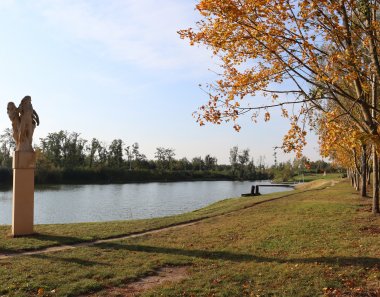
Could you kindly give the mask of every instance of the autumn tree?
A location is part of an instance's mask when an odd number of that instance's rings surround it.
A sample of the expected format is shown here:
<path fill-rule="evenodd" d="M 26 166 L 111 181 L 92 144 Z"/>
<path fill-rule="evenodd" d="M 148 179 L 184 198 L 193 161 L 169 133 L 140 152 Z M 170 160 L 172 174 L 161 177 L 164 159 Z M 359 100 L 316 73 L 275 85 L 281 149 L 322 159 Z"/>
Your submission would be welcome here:
<path fill-rule="evenodd" d="M 189 39 L 191 44 L 203 44 L 210 48 L 221 61 L 221 72 L 217 81 L 207 86 L 209 98 L 196 114 L 201 126 L 206 122 L 219 124 L 223 121 L 233 121 L 236 130 L 240 129 L 238 119 L 240 115 L 248 113 L 255 119 L 259 116 L 259 111 L 264 110 L 264 120 L 270 120 L 270 107 L 280 107 L 284 116 L 290 119 L 291 127 L 284 139 L 283 147 L 285 151 L 296 151 L 300 157 L 304 145 L 306 133 L 304 122 L 313 118 L 316 110 L 321 114 L 327 112 L 328 102 L 333 102 L 338 107 L 339 115 L 348 115 L 351 124 L 358 128 L 368 141 L 376 148 L 380 142 L 379 131 L 379 122 L 375 119 L 378 109 L 376 88 L 380 76 L 379 47 L 379 24 L 376 13 L 379 9 L 380 4 L 373 0 L 334 1 L 328 0 L 265 0 L 261 1 L 239 0 L 201 0 L 196 7 L 202 16 L 195 29 L 179 30 L 180 37 Z M 255 104 L 255 100 L 249 100 L 250 105 L 242 103 L 258 95 L 267 97 L 270 101 L 265 105 Z M 289 114 L 287 108 L 288 104 L 299 104 L 299 114 Z M 378 213 L 378 201 L 374 201 L 373 211 Z"/>
<path fill-rule="evenodd" d="M 340 113 L 336 110 L 333 109 L 329 112 L 327 112 L 319 118 L 317 128 L 319 135 L 320 152 L 323 156 L 331 158 L 336 164 L 347 168 L 347 174 L 350 179 L 352 184 L 357 190 L 361 190 L 361 195 L 366 197 L 366 186 L 369 173 L 368 166 L 369 160 L 371 156 L 370 147 L 366 145 L 365 136 L 358 128 L 350 123 L 350 119 L 345 116 L 336 117 Z"/>

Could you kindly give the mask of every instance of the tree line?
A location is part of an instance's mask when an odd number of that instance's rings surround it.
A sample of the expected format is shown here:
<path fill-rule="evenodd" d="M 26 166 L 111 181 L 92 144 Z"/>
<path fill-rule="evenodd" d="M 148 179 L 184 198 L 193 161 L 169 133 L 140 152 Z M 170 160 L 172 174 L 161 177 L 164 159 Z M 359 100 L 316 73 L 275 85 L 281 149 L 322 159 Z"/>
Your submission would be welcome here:
<path fill-rule="evenodd" d="M 79 132 L 60 131 L 49 133 L 46 137 L 40 138 L 39 143 L 34 145 L 36 156 L 36 183 L 69 183 L 116 182 L 197 180 L 208 179 L 212 180 L 259 179 L 271 179 L 271 171 L 265 166 L 263 157 L 259 158 L 256 165 L 248 149 L 241 150 L 236 146 L 230 150 L 230 165 L 218 164 L 218 159 L 210 154 L 195 157 L 190 160 L 186 158 L 177 158 L 174 148 L 157 147 L 153 159 L 148 159 L 141 150 L 140 145 L 136 142 L 128 144 L 121 139 L 113 139 L 109 145 L 95 137 L 90 140 L 82 138 Z M 2 181 L 11 181 L 12 153 L 15 147 L 11 129 L 6 129 L 0 136 L 0 160 Z"/>

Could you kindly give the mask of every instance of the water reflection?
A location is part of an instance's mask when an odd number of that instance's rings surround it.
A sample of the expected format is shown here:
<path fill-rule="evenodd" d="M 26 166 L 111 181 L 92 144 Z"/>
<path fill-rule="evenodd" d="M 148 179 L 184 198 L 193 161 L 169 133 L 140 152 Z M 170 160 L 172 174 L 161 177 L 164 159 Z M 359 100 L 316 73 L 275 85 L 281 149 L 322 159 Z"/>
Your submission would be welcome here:
<path fill-rule="evenodd" d="M 60 185 L 37 187 L 35 194 L 35 224 L 86 222 L 121 220 L 149 218 L 178 214 L 198 209 L 216 201 L 231 197 L 237 197 L 249 191 L 254 182 L 224 181 L 203 181 L 197 182 L 155 183 L 97 185 Z M 11 200 L 12 194 L 10 189 L 0 190 L 0 224 L 11 224 Z M 260 188 L 262 194 L 273 192 L 292 190 L 290 188 L 276 187 L 264 187 Z M 258 184 L 270 183 L 266 181 L 259 181 Z"/>

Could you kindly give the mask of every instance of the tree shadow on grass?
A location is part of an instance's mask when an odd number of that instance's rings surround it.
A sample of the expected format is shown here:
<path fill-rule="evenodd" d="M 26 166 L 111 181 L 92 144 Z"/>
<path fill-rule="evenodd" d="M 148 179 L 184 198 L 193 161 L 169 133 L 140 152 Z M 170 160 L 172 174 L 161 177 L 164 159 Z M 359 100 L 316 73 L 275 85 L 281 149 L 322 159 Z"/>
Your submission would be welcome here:
<path fill-rule="evenodd" d="M 236 262 L 245 262 L 268 263 L 291 264 L 309 264 L 314 263 L 343 266 L 358 266 L 371 268 L 380 267 L 380 258 L 366 257 L 323 257 L 301 258 L 286 259 L 257 256 L 251 254 L 241 253 L 237 253 L 226 251 L 219 251 L 197 250 L 162 247 L 139 245 L 135 245 L 109 242 L 107 243 L 100 243 L 93 246 L 106 249 L 121 250 L 125 250 L 139 252 L 153 253 L 177 255 L 199 258 L 210 260 L 220 260 Z"/>
<path fill-rule="evenodd" d="M 69 245 L 76 245 L 87 244 L 96 240 L 97 239 L 86 239 L 74 237 L 66 236 L 53 235 L 40 233 L 34 233 L 34 234 L 12 238 L 13 237 L 9 236 L 9 240 L 14 240 L 15 242 L 14 246 L 6 247 L 2 246 L 0 241 L 0 254 L 18 254 L 23 252 L 41 250 L 51 247 Z"/>
<path fill-rule="evenodd" d="M 0 255 L 3 254 L 9 254 L 14 253 L 14 250 L 9 248 L 0 247 Z"/>
<path fill-rule="evenodd" d="M 64 236 L 48 234 L 40 233 L 36 233 L 32 235 L 31 234 L 31 238 L 41 241 L 52 242 L 56 243 L 60 245 L 70 244 L 74 244 L 84 242 L 90 242 L 96 240 L 95 238 L 84 238 L 69 236 Z"/>
<path fill-rule="evenodd" d="M 42 254 L 34 254 L 36 255 L 31 255 L 31 257 L 40 259 L 45 260 L 57 261 L 64 262 L 72 264 L 77 264 L 81 266 L 89 267 L 97 265 L 104 266 L 111 266 L 111 264 L 95 261 L 86 260 L 78 258 L 72 257 L 60 257 L 55 254 L 54 255 Z"/>

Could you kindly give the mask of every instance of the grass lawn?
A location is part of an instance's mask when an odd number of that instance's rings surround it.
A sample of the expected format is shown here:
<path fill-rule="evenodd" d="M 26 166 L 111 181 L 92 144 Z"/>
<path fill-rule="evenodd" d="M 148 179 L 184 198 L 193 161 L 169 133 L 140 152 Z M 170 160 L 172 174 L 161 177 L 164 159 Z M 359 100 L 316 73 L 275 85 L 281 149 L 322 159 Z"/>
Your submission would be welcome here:
<path fill-rule="evenodd" d="M 71 250 L 31 256 L 20 256 L 0 261 L 0 296 L 36 296 L 39 288 L 44 288 L 44 296 L 74 296 L 96 291 L 102 296 L 102 288 L 122 285 L 149 274 L 158 268 L 170 265 L 188 265 L 190 277 L 176 284 L 166 284 L 143 293 L 143 296 L 364 296 L 377 296 L 380 285 L 380 217 L 373 217 L 369 211 L 370 200 L 359 197 L 346 181 L 324 189 L 324 182 L 314 181 L 315 188 L 305 186 L 293 192 L 279 193 L 253 198 L 241 198 L 224 200 L 201 210 L 182 215 L 160 219 L 90 224 L 48 225 L 37 226 L 38 236 L 12 239 L 6 236 L 10 226 L 0 228 L 0 252 L 15 252 L 25 249 L 35 249 L 70 242 L 77 242 L 121 235 L 200 218 L 207 218 L 193 225 L 126 240 L 119 240 Z M 258 202 L 282 196 L 286 197 L 249 207 Z"/>
<path fill-rule="evenodd" d="M 340 179 L 341 178 L 343 174 L 341 173 L 331 173 L 324 175 L 320 173 L 317 174 L 313 173 L 305 173 L 302 175 L 297 175 L 293 177 L 294 182 L 300 182 L 305 181 L 303 182 L 308 182 L 321 179 L 326 180 L 336 179 Z"/>

